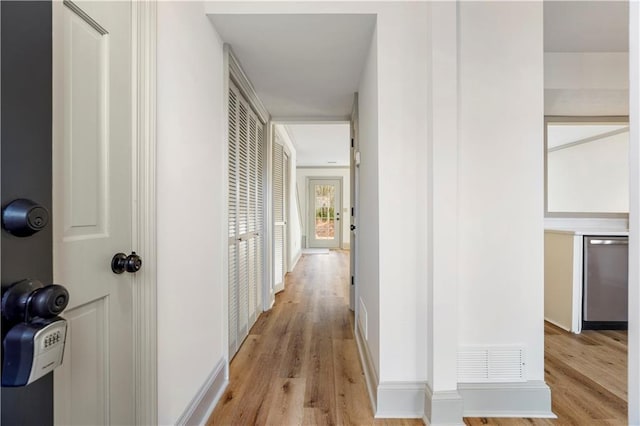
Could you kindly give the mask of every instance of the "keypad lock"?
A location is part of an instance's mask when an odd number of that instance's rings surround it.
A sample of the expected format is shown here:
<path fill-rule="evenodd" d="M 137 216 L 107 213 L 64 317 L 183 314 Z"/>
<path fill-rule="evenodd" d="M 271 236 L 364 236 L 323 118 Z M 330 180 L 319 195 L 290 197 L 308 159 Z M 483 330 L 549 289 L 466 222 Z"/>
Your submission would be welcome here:
<path fill-rule="evenodd" d="M 67 327 L 67 322 L 59 316 L 68 304 L 69 294 L 63 286 L 53 284 L 44 286 L 41 281 L 26 279 L 13 284 L 3 292 L 1 304 L 3 327 L 7 324 L 9 329 L 3 339 L 3 355 L 1 381 L 3 387 L 13 387 L 26 386 L 49 373 L 62 363 Z"/>

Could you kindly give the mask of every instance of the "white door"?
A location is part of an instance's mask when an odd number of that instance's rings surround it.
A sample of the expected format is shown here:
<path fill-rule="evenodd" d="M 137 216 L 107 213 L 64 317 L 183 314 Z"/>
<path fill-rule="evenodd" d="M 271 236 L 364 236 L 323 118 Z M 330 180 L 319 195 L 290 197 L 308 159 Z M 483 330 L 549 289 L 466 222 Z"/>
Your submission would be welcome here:
<path fill-rule="evenodd" d="M 273 228 L 274 236 L 274 292 L 279 292 L 284 290 L 285 286 L 286 264 L 285 260 L 287 249 L 287 215 L 288 209 L 287 205 L 288 165 L 288 157 L 282 145 L 276 141 L 273 145 L 273 212 L 274 224 Z M 280 135 L 275 134 L 278 141 Z"/>
<path fill-rule="evenodd" d="M 236 85 L 230 80 L 229 85 L 228 195 L 229 229 L 228 240 L 229 246 L 228 319 L 229 357 L 235 355 L 261 311 L 262 301 L 261 289 L 263 280 L 264 190 L 263 186 L 264 142 L 264 126 Z"/>
<path fill-rule="evenodd" d="M 54 82 L 53 155 L 54 280 L 69 288 L 70 302 L 64 314 L 69 326 L 63 366 L 55 371 L 54 406 L 56 424 L 73 425 L 131 425 L 135 423 L 134 402 L 132 327 L 132 273 L 115 274 L 111 269 L 111 258 L 118 252 L 130 253 L 132 249 L 132 180 L 131 6 L 130 2 L 53 2 L 53 78 Z"/>
<path fill-rule="evenodd" d="M 341 241 L 341 229 L 340 214 L 342 206 L 341 199 L 341 192 L 342 181 L 338 178 L 314 178 L 309 180 L 308 191 L 308 202 L 309 230 L 308 247 L 313 248 L 339 248 Z"/>

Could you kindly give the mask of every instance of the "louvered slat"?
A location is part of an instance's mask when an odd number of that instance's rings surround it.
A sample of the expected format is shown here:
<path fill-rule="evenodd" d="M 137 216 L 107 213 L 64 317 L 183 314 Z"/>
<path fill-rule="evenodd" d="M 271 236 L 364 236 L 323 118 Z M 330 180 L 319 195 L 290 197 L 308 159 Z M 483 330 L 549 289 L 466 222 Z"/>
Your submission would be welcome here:
<path fill-rule="evenodd" d="M 238 215 L 239 227 L 238 231 L 240 235 L 245 234 L 248 230 L 248 197 L 249 181 L 250 177 L 249 173 L 248 130 L 248 114 L 249 110 L 243 100 L 239 106 L 239 121 L 240 125 L 238 149 L 239 153 L 238 163 L 239 177 L 239 195 L 238 206 L 239 204 Z"/>

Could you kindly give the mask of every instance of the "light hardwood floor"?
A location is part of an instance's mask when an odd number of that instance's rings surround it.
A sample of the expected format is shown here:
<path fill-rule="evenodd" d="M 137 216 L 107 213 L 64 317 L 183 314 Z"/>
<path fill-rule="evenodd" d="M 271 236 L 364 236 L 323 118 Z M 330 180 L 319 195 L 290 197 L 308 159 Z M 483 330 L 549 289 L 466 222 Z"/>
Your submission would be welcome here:
<path fill-rule="evenodd" d="M 206 425 L 423 425 L 419 419 L 374 419 L 353 334 L 353 318 L 348 308 L 349 259 L 347 251 L 332 251 L 328 254 L 303 255 L 294 271 L 287 276 L 286 290 L 278 295 L 273 309 L 261 315 L 230 366 L 230 383 Z M 626 361 L 627 341 L 626 332 L 585 332 L 580 335 L 574 335 L 545 323 L 545 377 L 552 390 L 553 410 L 558 416 L 558 420 L 540 419 L 508 419 L 464 418 L 467 425 L 622 425 L 626 423 Z"/>
<path fill-rule="evenodd" d="M 208 425 L 403 425 L 423 425 L 421 420 L 394 420 L 373 419 L 371 407 L 353 333 L 353 317 L 348 308 L 349 258 L 348 251 L 331 251 L 327 254 L 303 255 L 294 271 L 287 276 L 285 291 L 277 295 L 274 308 L 262 314 L 230 365 L 230 384 L 208 421 Z"/>

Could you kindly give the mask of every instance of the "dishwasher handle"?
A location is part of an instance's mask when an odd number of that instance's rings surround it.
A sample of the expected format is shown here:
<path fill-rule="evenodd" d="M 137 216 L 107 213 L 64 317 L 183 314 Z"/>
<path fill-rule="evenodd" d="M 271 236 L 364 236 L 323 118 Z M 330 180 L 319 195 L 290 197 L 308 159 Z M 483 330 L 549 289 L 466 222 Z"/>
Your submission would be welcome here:
<path fill-rule="evenodd" d="M 628 245 L 628 239 L 593 239 L 589 240 L 589 245 Z"/>

